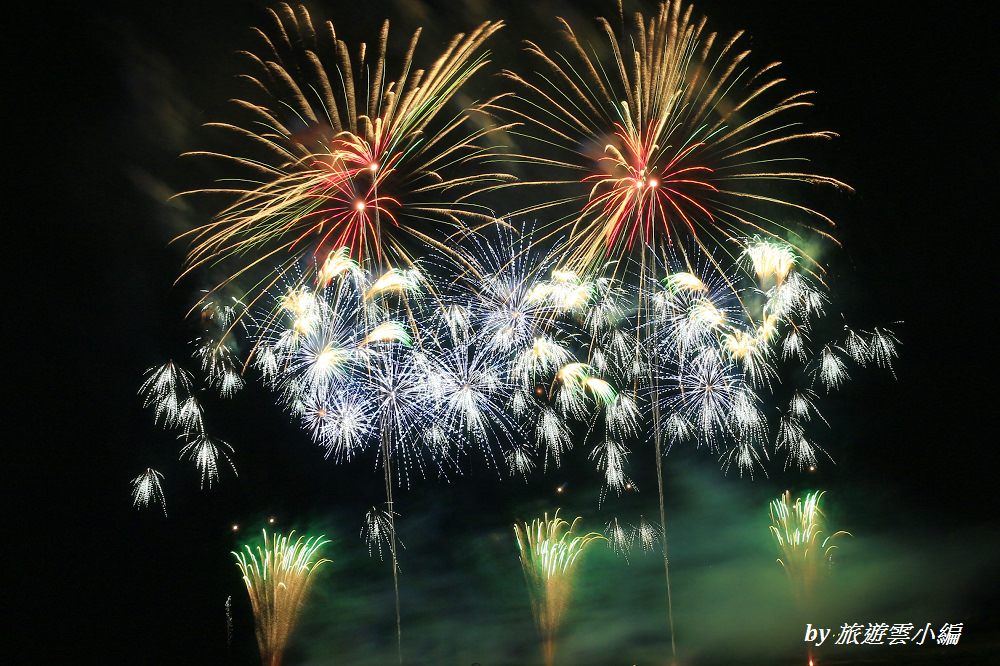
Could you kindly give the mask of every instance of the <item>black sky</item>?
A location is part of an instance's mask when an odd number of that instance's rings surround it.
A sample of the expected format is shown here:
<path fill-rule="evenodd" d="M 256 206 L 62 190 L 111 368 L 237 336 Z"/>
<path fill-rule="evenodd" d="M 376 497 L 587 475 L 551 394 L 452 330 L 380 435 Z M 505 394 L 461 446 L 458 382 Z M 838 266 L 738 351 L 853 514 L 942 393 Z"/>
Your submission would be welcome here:
<path fill-rule="evenodd" d="M 168 241 L 204 212 L 163 204 L 176 191 L 201 185 L 199 168 L 177 160 L 180 152 L 200 148 L 200 123 L 223 118 L 241 64 L 234 51 L 250 47 L 249 26 L 263 24 L 265 2 L 105 3 L 41 11 L 23 21 L 24 64 L 15 74 L 26 90 L 14 103 L 28 111 L 24 137 L 40 166 L 19 193 L 28 201 L 14 224 L 28 233 L 16 252 L 26 263 L 12 274 L 9 354 L 16 359 L 7 384 L 19 398 L 8 401 L 15 542 L 30 561 L 16 588 L 25 605 L 26 642 L 15 641 L 15 663 L 253 663 L 253 637 L 230 551 L 242 541 L 228 528 L 234 521 L 255 530 L 273 515 L 281 527 L 325 530 L 337 539 L 333 559 L 356 563 L 359 511 L 380 500 L 378 474 L 366 466 L 337 468 L 253 391 L 237 406 L 218 405 L 216 415 L 237 450 L 240 478 L 224 475 L 219 488 L 200 492 L 196 472 L 175 461 L 176 442 L 153 426 L 135 393 L 145 368 L 184 354 L 187 335 L 181 317 L 193 294 L 172 286 L 184 249 Z M 844 248 L 832 257 L 831 285 L 846 316 L 863 328 L 893 322 L 903 345 L 895 378 L 863 371 L 827 410 L 836 462 L 811 479 L 779 471 L 753 481 L 723 475 L 709 457 L 679 454 L 671 480 L 676 500 L 708 515 L 721 507 L 705 497 L 730 497 L 739 516 L 754 516 L 781 490 L 829 487 L 832 513 L 855 533 L 860 555 L 886 545 L 886 562 L 908 549 L 916 586 L 939 574 L 946 582 L 913 599 L 913 615 L 911 622 L 966 617 L 966 636 L 996 643 L 996 575 L 984 576 L 999 542 L 994 509 L 996 271 L 989 257 L 995 246 L 994 170 L 998 103 L 995 56 L 978 36 L 987 18 L 969 10 L 890 8 L 889 3 L 709 2 L 695 4 L 723 34 L 743 28 L 758 59 L 780 61 L 792 87 L 818 90 L 810 123 L 841 135 L 818 153 L 824 171 L 853 185 L 855 193 L 830 202 Z M 475 581 L 447 578 L 467 565 L 505 581 L 504 552 L 518 574 L 508 526 L 521 512 L 570 506 L 600 527 L 593 482 L 577 480 L 588 464 L 577 466 L 528 483 L 497 480 L 481 471 L 448 484 L 425 481 L 403 497 L 413 554 L 403 573 L 412 577 L 410 608 L 435 595 L 434 580 L 455 604 L 442 618 L 475 616 L 530 632 L 530 622 L 505 618 L 502 605 L 476 607 Z M 548 16 L 602 13 L 603 3 L 532 3 L 386 2 L 311 4 L 313 12 L 368 40 L 384 16 L 402 36 L 421 23 L 429 43 L 494 16 L 510 24 L 493 50 L 511 55 L 516 34 L 543 40 Z M 168 469 L 168 519 L 130 507 L 128 480 L 148 466 Z M 363 560 L 329 576 L 348 599 L 350 584 L 383 595 L 385 566 Z M 378 644 L 391 638 L 391 612 L 321 640 Z M 691 546 L 678 537 L 674 556 L 696 576 L 708 533 L 690 525 Z M 497 560 L 466 557 L 469 541 L 447 539 L 464 531 L 496 545 Z M 238 632 L 232 652 L 226 652 L 223 601 L 233 594 Z M 567 479 L 575 496 L 556 496 L 553 489 Z M 530 636 L 523 653 L 535 660 Z M 655 499 L 651 487 L 636 505 Z M 715 663 L 702 653 L 692 663 Z M 893 664 L 894 652 L 875 655 Z"/>

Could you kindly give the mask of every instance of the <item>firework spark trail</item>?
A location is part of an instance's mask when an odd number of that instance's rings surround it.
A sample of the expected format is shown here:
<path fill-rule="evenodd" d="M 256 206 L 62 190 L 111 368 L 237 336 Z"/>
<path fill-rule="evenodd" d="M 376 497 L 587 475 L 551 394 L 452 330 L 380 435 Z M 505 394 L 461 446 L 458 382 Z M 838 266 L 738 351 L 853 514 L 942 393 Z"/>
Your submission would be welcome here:
<path fill-rule="evenodd" d="M 541 639 L 546 666 L 552 666 L 555 658 L 555 640 L 571 598 L 573 578 L 581 555 L 586 547 L 595 540 L 606 538 L 597 532 L 574 536 L 579 517 L 571 524 L 559 518 L 558 509 L 550 520 L 548 515 L 523 525 L 515 524 L 514 529 L 519 548 L 521 565 L 526 579 L 537 629 Z"/>
<path fill-rule="evenodd" d="M 609 546 L 615 554 L 621 556 L 628 564 L 628 555 L 632 546 L 633 540 L 633 536 L 631 532 L 621 525 L 617 516 L 607 523 L 604 532 L 605 537 L 608 541 Z"/>
<path fill-rule="evenodd" d="M 780 556 L 777 561 L 784 569 L 792 585 L 796 600 L 806 616 L 813 616 L 818 601 L 817 596 L 821 582 L 831 573 L 833 560 L 832 551 L 837 546 L 830 542 L 842 535 L 852 536 L 848 532 L 840 531 L 825 536 L 824 515 L 820 508 L 820 501 L 825 493 L 821 491 L 812 492 L 792 502 L 790 491 L 786 491 L 782 496 L 770 502 L 771 532 Z M 812 647 L 809 646 L 809 663 L 812 663 Z"/>
<path fill-rule="evenodd" d="M 294 542 L 294 531 L 287 536 L 273 535 L 269 540 L 267 530 L 263 530 L 264 543 L 253 551 L 249 545 L 245 545 L 246 552 L 233 552 L 247 588 L 255 618 L 255 628 L 263 666 L 280 666 L 285 648 L 301 612 L 315 572 L 327 559 L 315 559 L 320 548 L 330 541 L 321 536 L 305 538 L 301 536 Z"/>
<path fill-rule="evenodd" d="M 820 508 L 820 502 L 825 492 L 820 491 L 808 493 L 792 502 L 790 491 L 770 503 L 771 524 L 770 528 L 780 555 L 778 561 L 785 570 L 795 589 L 797 598 L 803 603 L 811 603 L 820 580 L 828 573 L 833 550 L 836 546 L 830 542 L 837 537 L 849 533 L 841 531 L 825 536 L 824 515 Z"/>

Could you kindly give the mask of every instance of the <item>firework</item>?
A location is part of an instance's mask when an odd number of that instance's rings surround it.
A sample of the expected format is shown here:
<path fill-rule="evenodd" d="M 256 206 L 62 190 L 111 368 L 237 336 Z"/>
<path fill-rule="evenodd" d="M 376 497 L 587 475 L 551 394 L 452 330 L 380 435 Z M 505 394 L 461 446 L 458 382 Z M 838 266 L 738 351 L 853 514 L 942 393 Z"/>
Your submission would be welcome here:
<path fill-rule="evenodd" d="M 900 341 L 892 331 L 884 328 L 876 327 L 871 334 L 867 342 L 867 346 L 870 360 L 874 361 L 878 366 L 890 370 L 895 375 L 892 365 L 893 360 L 898 357 L 898 348 Z"/>
<path fill-rule="evenodd" d="M 447 278 L 438 294 L 447 304 L 443 308 L 448 331 L 438 337 L 438 349 L 443 342 L 459 351 L 442 355 L 463 364 L 475 362 L 479 378 L 490 377 L 491 391 L 478 391 L 483 398 L 487 395 L 498 441 L 506 448 L 505 457 L 512 473 L 524 475 L 535 466 L 533 458 L 540 452 L 547 468 L 550 461 L 558 465 L 564 452 L 572 448 L 572 431 L 569 419 L 583 419 L 593 405 L 615 399 L 615 389 L 576 358 L 573 348 L 579 341 L 577 322 L 590 316 L 594 285 L 554 266 L 559 257 L 536 244 L 531 227 L 519 232 L 507 223 L 498 223 L 494 229 L 483 230 L 466 240 L 463 262 L 448 262 L 440 266 Z M 448 428 L 455 441 L 467 437 L 461 428 Z M 533 433 L 534 447 L 523 440 L 523 435 Z M 476 382 L 461 381 L 461 386 L 473 387 Z M 462 330 L 456 329 L 456 313 Z"/>
<path fill-rule="evenodd" d="M 827 344 L 822 348 L 815 372 L 817 377 L 828 391 L 839 388 L 844 381 L 848 378 L 846 366 L 844 362 L 837 352 L 845 353 L 840 347 L 834 344 Z"/>
<path fill-rule="evenodd" d="M 232 614 L 232 595 L 228 595 L 225 604 L 226 625 L 227 633 L 227 650 L 231 649 L 232 643 L 232 631 L 233 627 Z"/>
<path fill-rule="evenodd" d="M 770 529 L 780 554 L 778 561 L 785 570 L 793 586 L 798 599 L 804 606 L 812 602 L 819 583 L 829 572 L 832 561 L 832 551 L 836 546 L 831 543 L 834 538 L 849 533 L 841 531 L 825 536 L 824 517 L 819 505 L 824 492 L 813 492 L 795 500 L 793 505 L 790 492 L 786 491 L 784 495 L 770 503 L 771 525 Z"/>
<path fill-rule="evenodd" d="M 452 274 L 449 300 L 461 305 L 468 328 L 484 343 L 503 353 L 516 353 L 533 346 L 537 340 L 563 337 L 563 329 L 556 324 L 557 309 L 543 296 L 549 291 L 544 278 L 554 269 L 558 256 L 540 249 L 536 243 L 531 227 L 517 233 L 510 224 L 498 222 L 492 229 L 484 230 L 466 239 L 461 262 L 452 262 L 442 267 L 444 274 Z"/>
<path fill-rule="evenodd" d="M 195 358 L 200 362 L 201 368 L 208 380 L 209 385 L 217 390 L 218 394 L 223 397 L 230 397 L 244 387 L 244 383 L 239 368 L 240 364 L 230 346 L 224 342 L 209 338 L 202 338 L 196 342 Z"/>
<path fill-rule="evenodd" d="M 606 523 L 604 534 L 609 546 L 615 554 L 621 556 L 628 564 L 628 555 L 632 545 L 632 534 L 621 525 L 617 517 Z"/>
<path fill-rule="evenodd" d="M 263 530 L 264 544 L 256 548 L 256 553 L 247 545 L 244 552 L 233 552 L 248 592 L 255 619 L 255 628 L 263 666 L 280 666 L 284 650 L 301 612 L 315 572 L 327 559 L 315 560 L 317 553 L 328 541 L 323 536 L 294 539 L 294 531 L 286 536 L 274 535 L 269 539 L 266 530 Z"/>
<path fill-rule="evenodd" d="M 395 545 L 391 542 L 395 538 L 394 520 L 399 514 L 389 515 L 388 510 L 373 507 L 366 513 L 360 535 L 362 539 L 368 545 L 369 555 L 373 556 L 377 551 L 380 561 L 383 557 L 383 547 L 392 553 L 396 547 L 403 547 L 403 543 L 396 539 Z"/>
<path fill-rule="evenodd" d="M 482 46 L 502 24 L 490 22 L 452 40 L 430 68 L 418 71 L 415 34 L 403 58 L 393 64 L 387 23 L 372 48 L 348 48 L 330 24 L 318 25 L 303 8 L 278 5 L 246 78 L 256 92 L 237 103 L 246 120 L 212 124 L 246 141 L 244 152 L 217 157 L 237 176 L 253 172 L 223 192 L 234 198 L 211 223 L 190 233 L 187 272 L 219 264 L 230 278 L 261 271 L 265 276 L 230 306 L 211 293 L 200 314 L 211 330 L 199 338 L 196 355 L 207 385 L 226 397 L 241 388 L 247 367 L 260 372 L 282 406 L 336 463 L 373 458 L 385 475 L 386 508 L 369 511 L 362 534 L 371 549 L 387 546 L 392 554 L 400 660 L 402 655 L 393 491 L 418 474 L 448 476 L 474 451 L 524 476 L 586 445 L 609 490 L 630 489 L 628 458 L 636 440 L 653 443 L 660 497 L 660 525 L 608 526 L 614 542 L 662 547 L 674 648 L 661 464 L 673 444 L 701 445 L 743 473 L 767 460 L 770 441 L 797 466 L 813 465 L 822 451 L 809 432 L 820 420 L 817 389 L 834 390 L 848 380 L 848 362 L 890 367 L 900 341 L 883 328 L 827 340 L 821 267 L 802 250 L 831 224 L 823 214 L 796 203 L 802 185 L 843 183 L 796 168 L 799 146 L 832 133 L 799 131 L 794 115 L 808 105 L 807 93 L 782 95 L 771 65 L 751 70 L 739 36 L 721 40 L 677 0 L 621 35 L 601 18 L 602 42 L 592 46 L 563 21 L 568 52 L 560 55 L 531 43 L 528 50 L 541 66 L 535 76 L 506 72 L 522 93 L 444 115 L 462 85 L 486 63 Z M 500 157 L 482 145 L 496 142 L 489 121 L 470 131 L 469 113 L 502 107 L 549 153 L 512 155 L 528 172 L 526 191 L 560 192 L 515 214 L 544 210 L 553 218 L 522 229 L 470 204 L 477 191 L 510 184 L 476 166 Z M 170 364 L 151 372 L 141 391 L 157 422 L 185 432 L 183 455 L 196 462 L 205 485 L 215 482 L 229 447 L 207 437 L 190 375 Z M 570 563 L 595 534 L 566 541 L 573 529 L 557 516 L 516 529 L 548 662 L 562 610 L 561 584 L 535 573 L 535 541 L 554 552 L 583 539 Z M 136 478 L 133 496 L 149 499 L 158 475 Z M 780 391 L 791 395 L 787 411 L 769 409 L 766 400 Z M 765 415 L 781 415 L 776 430 Z"/>
<path fill-rule="evenodd" d="M 194 396 L 193 375 L 173 362 L 169 361 L 161 366 L 148 369 L 146 379 L 139 391 L 144 399 L 144 406 L 154 410 L 154 423 L 162 420 L 164 428 L 181 430 L 179 437 L 184 443 L 179 452 L 180 458 L 193 461 L 200 474 L 202 488 L 212 486 L 219 478 L 220 461 L 236 471 L 227 451 L 231 453 L 234 449 L 225 442 L 213 439 L 206 434 L 201 404 Z M 146 507 L 151 503 L 165 506 L 162 490 L 159 481 L 163 474 L 149 468 L 146 473 L 133 480 L 133 502 L 136 507 Z M 232 395 L 225 383 L 215 387 L 223 395 Z"/>
<path fill-rule="evenodd" d="M 232 447 L 225 442 L 213 439 L 202 433 L 182 447 L 180 456 L 194 462 L 201 475 L 201 487 L 210 486 L 219 480 L 219 466 L 220 460 L 228 464 L 235 474 L 236 469 L 226 452 L 233 452 Z"/>
<path fill-rule="evenodd" d="M 660 544 L 661 530 L 657 525 L 646 520 L 644 516 L 640 516 L 639 522 L 634 524 L 622 525 L 616 517 L 607 523 L 604 533 L 609 542 L 609 546 L 616 554 L 621 555 L 628 563 L 628 557 L 634 545 L 638 544 L 644 553 L 653 551 Z"/>
<path fill-rule="evenodd" d="M 428 360 L 429 367 L 427 375 L 435 403 L 434 437 L 430 438 L 439 457 L 451 457 L 472 449 L 481 450 L 488 461 L 493 461 L 490 442 L 494 437 L 506 445 L 501 452 L 505 457 L 520 434 L 519 426 L 510 418 L 507 408 L 516 388 L 505 369 L 504 356 L 491 345 L 453 343 L 439 338 L 440 348 L 434 349 Z M 454 454 L 450 452 L 451 447 L 456 449 Z"/>
<path fill-rule="evenodd" d="M 147 468 L 146 472 L 138 476 L 131 481 L 132 487 L 132 491 L 133 505 L 138 508 L 146 507 L 152 504 L 159 505 L 166 516 L 166 512 L 165 501 L 160 482 L 164 476 L 159 472 L 151 468 Z"/>
<path fill-rule="evenodd" d="M 653 523 L 648 522 L 644 516 L 640 516 L 640 522 L 632 526 L 632 533 L 633 539 L 641 545 L 644 551 L 652 551 L 659 542 L 662 528 Z"/>
<path fill-rule="evenodd" d="M 831 131 L 802 131 L 791 117 L 808 103 L 809 92 L 780 94 L 782 79 L 773 77 L 775 62 L 755 70 L 746 63 L 749 53 L 740 47 L 740 32 L 727 40 L 705 30 L 705 19 L 695 19 L 691 8 L 676 0 L 664 3 L 653 17 L 635 14 L 635 30 L 620 37 L 606 18 L 597 19 L 604 44 L 593 45 L 579 37 L 567 21 L 559 19 L 567 51 L 555 53 L 529 42 L 526 49 L 538 64 L 538 73 L 527 77 L 509 70 L 503 73 L 522 90 L 520 102 L 506 104 L 531 135 L 556 152 L 518 156 L 545 168 L 548 178 L 526 184 L 559 186 L 566 194 L 532 206 L 528 210 L 570 206 L 561 223 L 572 231 L 567 246 L 573 260 L 591 266 L 633 250 L 641 251 L 688 235 L 721 239 L 786 228 L 791 217 L 809 234 L 833 224 L 827 217 L 782 195 L 765 194 L 772 183 L 846 185 L 826 176 L 797 171 L 794 165 L 801 159 L 794 149 L 804 140 L 832 138 Z"/>
<path fill-rule="evenodd" d="M 146 371 L 147 379 L 140 387 L 139 394 L 144 397 L 143 407 L 151 407 L 154 411 L 154 422 L 159 423 L 162 419 L 164 427 L 169 428 L 179 427 L 187 431 L 195 424 L 194 416 L 197 415 L 197 430 L 201 430 L 200 423 L 200 411 L 194 408 L 195 403 L 186 407 L 190 398 L 193 377 L 189 372 L 170 361 L 161 366 L 150 368 Z"/>
<path fill-rule="evenodd" d="M 818 388 L 830 393 L 848 381 L 848 363 L 876 362 L 876 334 L 854 333 L 847 327 L 842 340 L 830 340 L 819 333 L 830 328 L 816 325 L 826 318 L 827 296 L 815 286 L 811 277 L 802 273 L 800 257 L 788 243 L 756 237 L 738 240 L 743 250 L 727 271 L 721 258 L 706 257 L 698 247 L 667 254 L 667 263 L 654 269 L 668 276 L 657 283 L 648 278 L 634 278 L 650 289 L 640 295 L 650 306 L 639 313 L 646 324 L 638 331 L 656 362 L 645 366 L 646 395 L 637 395 L 638 401 L 650 400 L 659 416 L 653 438 L 660 432 L 670 443 L 693 442 L 720 453 L 724 468 L 750 474 L 769 457 L 767 442 L 772 440 L 775 450 L 784 452 L 786 468 L 793 465 L 801 469 L 815 465 L 819 456 L 828 454 L 806 434 L 806 424 L 814 420 L 826 423 L 818 408 Z M 788 405 L 775 426 L 769 423 L 761 406 L 783 393 Z M 895 350 L 892 337 L 884 360 L 890 363 Z"/>
<path fill-rule="evenodd" d="M 586 547 L 596 539 L 606 538 L 596 532 L 574 536 L 579 517 L 571 524 L 559 518 L 558 509 L 551 520 L 546 513 L 542 519 L 535 519 L 531 524 L 513 525 L 520 552 L 520 560 L 527 583 L 537 629 L 541 637 L 546 665 L 550 666 L 554 663 L 556 635 L 571 599 L 573 578 L 581 555 Z"/>
<path fill-rule="evenodd" d="M 609 439 L 595 446 L 590 456 L 596 462 L 598 470 L 603 472 L 606 486 L 619 493 L 624 489 L 631 486 L 631 480 L 624 471 L 624 466 L 628 450 L 622 445 Z"/>
<path fill-rule="evenodd" d="M 389 273 L 374 277 L 354 270 L 333 276 L 325 285 L 306 286 L 304 275 L 297 271 L 284 271 L 262 301 L 266 308 L 253 316 L 250 330 L 255 362 L 288 411 L 300 419 L 304 429 L 338 461 L 348 461 L 373 446 L 388 449 L 379 455 L 397 460 L 398 483 L 408 482 L 412 468 L 424 473 L 428 462 L 419 445 L 434 419 L 435 393 L 429 380 L 432 348 L 423 342 L 419 332 L 427 318 L 418 293 L 410 293 L 416 282 L 413 274 Z M 388 284 L 407 285 L 401 292 Z"/>
<path fill-rule="evenodd" d="M 247 145 L 244 153 L 231 155 L 200 151 L 193 154 L 220 159 L 232 168 L 249 172 L 244 186 L 196 191 L 228 194 L 236 199 L 210 223 L 185 235 L 191 244 L 186 271 L 227 260 L 233 278 L 256 266 L 290 265 L 303 256 L 310 257 L 324 281 L 349 259 L 380 265 L 409 264 L 414 244 L 447 247 L 419 222 L 431 221 L 462 229 L 469 221 L 490 219 L 479 208 L 463 202 L 484 183 L 503 177 L 495 173 L 470 176 L 459 168 L 489 154 L 479 143 L 496 127 L 465 130 L 478 105 L 447 119 L 443 112 L 464 83 L 487 62 L 482 46 L 503 24 L 488 21 L 467 34 L 457 34 L 446 46 L 439 58 L 424 69 L 416 69 L 417 30 L 400 62 L 392 63 L 388 21 L 383 25 L 374 48 L 350 49 L 330 23 L 315 23 L 306 9 L 282 3 L 271 11 L 272 27 L 256 31 L 263 50 L 246 54 L 251 72 L 242 77 L 251 85 L 253 95 L 236 101 L 246 121 L 208 124 L 238 136 Z"/>

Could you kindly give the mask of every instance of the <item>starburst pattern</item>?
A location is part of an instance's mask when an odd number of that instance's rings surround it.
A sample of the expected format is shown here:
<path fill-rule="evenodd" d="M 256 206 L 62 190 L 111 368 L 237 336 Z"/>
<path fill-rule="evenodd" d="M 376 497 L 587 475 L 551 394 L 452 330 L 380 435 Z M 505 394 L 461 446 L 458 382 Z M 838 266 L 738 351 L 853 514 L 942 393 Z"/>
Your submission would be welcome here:
<path fill-rule="evenodd" d="M 825 176 L 794 169 L 800 158 L 794 149 L 805 140 L 832 138 L 831 131 L 802 131 L 791 117 L 808 103 L 809 92 L 780 94 L 782 79 L 773 77 L 774 63 L 753 70 L 748 51 L 740 50 L 740 34 L 724 40 L 705 29 L 706 21 L 693 18 L 692 9 L 678 0 L 664 3 L 651 18 L 636 13 L 634 30 L 620 36 L 606 18 L 597 19 L 603 44 L 591 45 L 566 20 L 558 19 L 567 51 L 555 52 L 530 42 L 526 49 L 539 65 L 537 74 L 526 76 L 510 70 L 503 73 L 522 90 L 518 100 L 504 104 L 529 132 L 552 151 L 520 155 L 520 159 L 543 167 L 548 178 L 530 183 L 561 187 L 565 195 L 528 207 L 528 211 L 575 205 L 561 218 L 571 234 L 567 244 L 571 256 L 589 266 L 634 250 L 644 252 L 664 242 L 690 236 L 722 239 L 785 228 L 784 218 L 798 218 L 810 234 L 833 224 L 827 217 L 786 197 L 764 194 L 773 182 L 823 184 L 845 189 L 845 184 Z M 763 209 L 781 210 L 780 218 Z"/>
<path fill-rule="evenodd" d="M 449 119 L 443 111 L 465 82 L 486 63 L 483 45 L 503 24 L 486 22 L 467 34 L 456 35 L 427 69 L 416 67 L 418 30 L 400 61 L 392 62 L 388 21 L 383 26 L 373 49 L 361 45 L 357 59 L 331 23 L 315 23 L 306 8 L 283 3 L 271 10 L 272 26 L 256 32 L 262 48 L 258 53 L 245 53 L 251 69 L 244 77 L 253 94 L 236 102 L 246 121 L 208 124 L 234 134 L 246 143 L 246 153 L 233 155 L 202 151 L 191 154 L 225 161 L 232 169 L 247 171 L 246 185 L 199 192 L 223 192 L 237 198 L 209 224 L 186 235 L 192 244 L 187 263 L 190 269 L 225 260 L 234 276 L 267 262 L 288 266 L 303 255 L 318 260 L 320 272 L 330 249 L 368 262 L 407 261 L 407 245 L 415 241 L 445 248 L 441 237 L 415 221 L 434 220 L 459 228 L 467 221 L 489 218 L 465 199 L 483 183 L 503 177 L 498 174 L 468 175 L 455 168 L 485 157 L 480 141 L 497 128 L 466 129 L 478 106 Z"/>

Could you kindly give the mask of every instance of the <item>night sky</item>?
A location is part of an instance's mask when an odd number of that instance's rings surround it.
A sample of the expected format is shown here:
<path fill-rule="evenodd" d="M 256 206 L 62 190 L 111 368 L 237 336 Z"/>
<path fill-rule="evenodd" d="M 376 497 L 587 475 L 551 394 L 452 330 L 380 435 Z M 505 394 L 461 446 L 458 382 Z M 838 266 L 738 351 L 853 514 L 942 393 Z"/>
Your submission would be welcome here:
<path fill-rule="evenodd" d="M 26 570 L 15 554 L 18 634 L 11 663 L 254 663 L 256 650 L 248 604 L 231 552 L 268 525 L 328 535 L 328 564 L 285 663 L 391 664 L 395 658 L 391 566 L 370 557 L 357 535 L 365 509 L 384 500 L 381 476 L 370 458 L 336 466 L 256 387 L 233 400 L 210 402 L 206 419 L 234 448 L 238 477 L 224 471 L 217 487 L 202 492 L 194 465 L 175 460 L 179 442 L 156 426 L 136 393 L 145 369 L 171 358 L 187 361 L 192 333 L 182 319 L 202 284 L 174 284 L 185 248 L 170 239 L 210 217 L 211 209 L 167 199 L 178 191 L 210 185 L 208 169 L 178 154 L 205 147 L 204 122 L 225 120 L 243 66 L 235 51 L 253 46 L 248 28 L 264 24 L 266 2 L 97 3 L 69 11 L 43 9 L 23 22 L 25 107 L 27 154 L 40 160 L 34 176 L 19 192 L 29 203 L 15 223 L 25 234 L 9 316 L 12 399 L 8 403 L 13 548 L 27 553 Z M 861 328 L 890 324 L 903 343 L 895 373 L 862 369 L 823 409 L 831 427 L 820 440 L 836 459 L 811 474 L 785 470 L 775 461 L 753 479 L 724 474 L 706 451 L 674 451 L 666 458 L 667 522 L 678 646 L 683 663 L 794 663 L 801 655 L 804 622 L 965 623 L 962 658 L 935 645 L 835 652 L 829 661 L 972 663 L 1000 650 L 996 609 L 995 404 L 996 270 L 988 268 L 997 214 L 986 198 L 993 194 L 997 115 L 996 57 L 976 35 L 987 18 L 968 11 L 871 8 L 868 3 L 742 2 L 711 0 L 694 4 L 723 35 L 742 29 L 758 63 L 779 59 L 790 89 L 818 90 L 807 124 L 841 135 L 814 152 L 818 170 L 852 184 L 856 193 L 825 199 L 844 247 L 829 255 L 831 290 L 846 319 Z M 411 664 L 540 664 L 511 525 L 562 506 L 565 516 L 583 515 L 585 528 L 600 530 L 614 511 L 598 506 L 599 476 L 581 446 L 562 468 L 524 480 L 504 478 L 477 463 L 449 483 L 430 478 L 398 494 L 404 653 Z M 602 551 L 583 563 L 591 572 L 567 625 L 563 664 L 665 664 L 667 651 L 661 558 L 635 554 L 628 565 Z M 424 47 L 490 18 L 509 24 L 488 46 L 497 56 L 480 78 L 518 61 L 519 39 L 548 40 L 554 15 L 581 20 L 612 11 L 613 2 L 516 3 L 379 0 L 366 4 L 310 3 L 313 16 L 332 20 L 348 42 L 372 41 L 384 17 L 399 40 L 422 24 Z M 829 525 L 855 535 L 843 543 L 838 585 L 821 620 L 797 617 L 768 538 L 767 502 L 786 490 L 825 489 Z M 169 516 L 131 508 L 129 480 L 150 466 L 164 471 Z M 625 521 L 656 513 L 655 476 L 634 469 L 641 491 L 616 502 Z M 228 648 L 224 604 L 233 596 L 234 635 Z M 651 456 L 634 446 L 634 467 Z"/>

